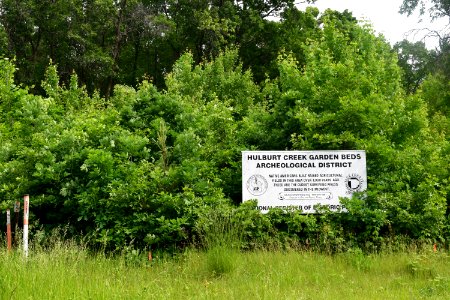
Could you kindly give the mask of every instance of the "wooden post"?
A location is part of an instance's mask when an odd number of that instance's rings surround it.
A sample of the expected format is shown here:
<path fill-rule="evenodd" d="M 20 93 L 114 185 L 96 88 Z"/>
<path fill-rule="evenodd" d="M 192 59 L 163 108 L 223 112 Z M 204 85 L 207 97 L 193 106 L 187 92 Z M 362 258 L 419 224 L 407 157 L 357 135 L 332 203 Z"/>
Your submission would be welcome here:
<path fill-rule="evenodd" d="M 24 195 L 24 210 L 23 229 L 23 248 L 25 257 L 28 257 L 28 234 L 29 214 L 29 195 Z"/>
<path fill-rule="evenodd" d="M 12 246 L 12 242 L 11 225 L 10 211 L 11 210 L 7 209 L 7 224 L 6 222 L 7 228 L 7 248 L 8 252 L 11 251 Z"/>

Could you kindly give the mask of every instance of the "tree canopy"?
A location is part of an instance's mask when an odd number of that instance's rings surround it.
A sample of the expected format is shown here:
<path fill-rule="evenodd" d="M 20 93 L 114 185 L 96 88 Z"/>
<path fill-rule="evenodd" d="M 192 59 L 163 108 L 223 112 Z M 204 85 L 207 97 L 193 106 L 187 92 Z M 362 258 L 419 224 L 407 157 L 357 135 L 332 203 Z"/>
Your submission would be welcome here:
<path fill-rule="evenodd" d="M 401 7 L 399 12 L 404 13 L 411 15 L 418 8 L 421 14 L 425 14 L 426 12 L 427 5 L 430 4 L 428 8 L 431 17 L 436 18 L 442 17 L 446 17 L 450 16 L 450 1 L 446 0 L 432 0 L 428 1 L 422 0 L 404 0 Z"/>
<path fill-rule="evenodd" d="M 114 250 L 125 246 L 167 249 L 193 243 L 213 212 L 229 216 L 240 225 L 244 245 L 248 248 L 299 241 L 337 251 L 356 246 L 376 251 L 397 237 L 443 242 L 449 239 L 449 174 L 450 158 L 447 72 L 436 71 L 435 62 L 421 44 L 400 44 L 396 51 L 369 26 L 358 24 L 350 12 L 318 11 L 315 7 L 301 11 L 290 1 L 96 1 L 39 2 L 28 1 L 2 1 L 3 53 L 0 64 L 0 204 L 5 209 L 25 193 L 33 199 L 32 226 L 44 230 L 65 224 L 71 234 L 85 234 L 93 246 Z M 344 200 L 349 212 L 341 214 L 302 215 L 299 211 L 274 210 L 265 215 L 259 214 L 253 201 L 241 205 L 241 150 L 365 150 L 367 154 L 368 188 L 366 192 Z M 264 17 L 280 11 L 280 21 L 271 21 Z"/>
<path fill-rule="evenodd" d="M 68 83 L 71 73 L 75 71 L 80 82 L 91 92 L 98 90 L 104 95 L 110 96 L 114 84 L 126 84 L 134 87 L 144 78 L 149 78 L 159 87 L 164 86 L 164 77 L 170 70 L 175 61 L 186 51 L 192 52 L 196 62 L 215 57 L 226 48 L 237 46 L 241 49 L 241 57 L 246 66 L 254 66 L 261 65 L 262 70 L 255 72 L 263 79 L 266 72 L 265 67 L 272 62 L 274 53 L 284 45 L 277 45 L 275 38 L 278 30 L 276 24 L 266 18 L 279 14 L 285 9 L 294 7 L 294 0 L 246 1 L 212 1 L 208 0 L 188 1 L 145 1 L 139 0 L 108 1 L 77 0 L 65 1 L 4 0 L 0 2 L 0 19 L 3 35 L 2 55 L 17 58 L 16 63 L 19 69 L 16 74 L 18 80 L 39 92 L 39 84 L 43 79 L 45 69 L 51 59 L 57 66 L 62 82 Z M 268 49 L 274 45 L 276 49 Z"/>

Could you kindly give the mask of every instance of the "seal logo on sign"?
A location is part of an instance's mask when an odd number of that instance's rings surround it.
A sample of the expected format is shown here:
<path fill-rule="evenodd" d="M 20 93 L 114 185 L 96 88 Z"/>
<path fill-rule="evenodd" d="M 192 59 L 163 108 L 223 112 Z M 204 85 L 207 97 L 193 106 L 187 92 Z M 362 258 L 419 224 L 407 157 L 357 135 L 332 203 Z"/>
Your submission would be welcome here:
<path fill-rule="evenodd" d="M 247 188 L 249 192 L 253 195 L 257 196 L 261 195 L 265 193 L 268 187 L 268 184 L 266 179 L 261 175 L 252 175 L 247 181 Z"/>
<path fill-rule="evenodd" d="M 347 194 L 350 194 L 354 192 L 358 192 L 361 191 L 362 187 L 363 180 L 361 176 L 357 174 L 352 174 L 347 176 L 345 182 L 347 190 Z"/>

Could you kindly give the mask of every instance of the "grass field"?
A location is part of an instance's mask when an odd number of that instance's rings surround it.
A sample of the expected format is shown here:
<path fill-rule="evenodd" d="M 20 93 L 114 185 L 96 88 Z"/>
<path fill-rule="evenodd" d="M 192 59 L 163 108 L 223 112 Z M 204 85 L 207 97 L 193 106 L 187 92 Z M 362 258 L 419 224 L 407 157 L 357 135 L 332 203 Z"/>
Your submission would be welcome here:
<path fill-rule="evenodd" d="M 187 299 L 389 299 L 450 299 L 450 253 L 439 251 L 409 251 L 378 255 L 365 255 L 359 249 L 336 255 L 327 255 L 304 251 L 270 251 L 240 252 L 221 246 L 206 251 L 188 250 L 174 257 L 166 258 L 156 256 L 150 263 L 144 254 L 134 252 L 114 257 L 106 257 L 102 255 L 93 255 L 81 247 L 67 243 L 56 243 L 51 250 L 32 249 L 27 259 L 18 251 L 7 253 L 6 248 L 0 248 L 0 299 Z"/>

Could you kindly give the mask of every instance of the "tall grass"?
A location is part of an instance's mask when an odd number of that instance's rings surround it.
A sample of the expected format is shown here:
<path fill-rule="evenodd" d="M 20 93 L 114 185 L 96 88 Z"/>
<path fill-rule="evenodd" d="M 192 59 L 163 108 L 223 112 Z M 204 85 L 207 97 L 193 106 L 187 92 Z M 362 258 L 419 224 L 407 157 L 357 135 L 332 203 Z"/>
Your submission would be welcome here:
<path fill-rule="evenodd" d="M 213 210 L 200 217 L 196 224 L 196 230 L 199 236 L 200 241 L 200 245 L 204 248 L 206 257 L 206 271 L 213 276 L 221 276 L 234 270 L 237 265 L 237 259 L 241 247 L 242 233 L 239 224 L 233 216 L 233 212 L 227 211 L 215 211 Z"/>
<path fill-rule="evenodd" d="M 115 256 L 107 256 L 101 253 L 92 253 L 82 244 L 70 240 L 64 241 L 56 236 L 44 247 L 31 243 L 30 255 L 26 260 L 19 249 L 8 254 L 4 246 L 0 248 L 0 299 L 190 299 L 430 299 L 450 299 L 450 256 L 448 252 L 433 252 L 432 248 L 418 251 L 410 250 L 406 252 L 368 255 L 357 249 L 336 255 L 325 255 L 310 251 L 267 251 L 239 252 L 232 243 L 232 267 L 221 271 L 220 267 L 231 262 L 220 262 L 218 267 L 210 260 L 213 254 L 222 256 L 227 253 L 228 234 L 239 236 L 239 232 L 205 227 L 211 229 L 202 237 L 211 241 L 205 249 L 191 248 L 180 254 L 170 257 L 156 254 L 152 262 L 138 253 L 131 258 L 127 253 Z M 214 229 L 226 235 L 214 238 Z M 222 249 L 214 250 L 219 245 Z"/>

